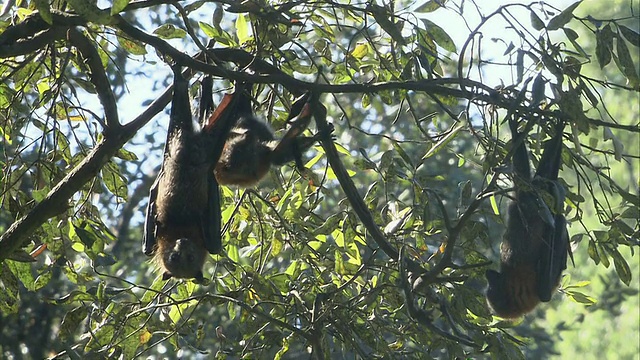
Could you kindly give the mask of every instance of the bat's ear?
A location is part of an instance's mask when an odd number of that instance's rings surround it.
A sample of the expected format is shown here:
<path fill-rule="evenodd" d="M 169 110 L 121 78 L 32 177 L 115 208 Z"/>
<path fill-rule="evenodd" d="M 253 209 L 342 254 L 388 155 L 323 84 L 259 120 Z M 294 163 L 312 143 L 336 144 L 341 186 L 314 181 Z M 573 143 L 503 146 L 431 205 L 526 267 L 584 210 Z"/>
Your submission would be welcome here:
<path fill-rule="evenodd" d="M 171 278 L 172 277 L 174 276 L 170 273 L 171 272 L 165 271 L 162 276 L 162 280 L 167 280 Z"/>
<path fill-rule="evenodd" d="M 237 98 L 235 107 L 236 107 L 237 114 L 239 117 L 248 116 L 246 117 L 253 116 L 252 103 L 252 95 L 251 97 L 252 84 L 248 83 L 236 83 L 235 90 L 233 95 Z"/>
<path fill-rule="evenodd" d="M 207 115 L 213 111 L 214 109 L 212 92 L 213 80 L 211 76 L 205 76 L 201 81 L 201 94 L 199 108 L 199 120 L 202 126 L 207 119 Z"/>

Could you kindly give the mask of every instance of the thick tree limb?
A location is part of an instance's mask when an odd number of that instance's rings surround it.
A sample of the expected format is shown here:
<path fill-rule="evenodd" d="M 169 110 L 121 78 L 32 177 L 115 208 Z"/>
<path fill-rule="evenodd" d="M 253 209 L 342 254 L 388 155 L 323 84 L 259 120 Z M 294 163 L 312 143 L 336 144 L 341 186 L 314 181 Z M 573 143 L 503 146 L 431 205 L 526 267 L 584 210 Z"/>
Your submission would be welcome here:
<path fill-rule="evenodd" d="M 138 117 L 129 123 L 113 132 L 95 147 L 84 160 L 77 165 L 71 172 L 50 191 L 48 195 L 27 214 L 13 223 L 5 233 L 0 236 L 0 261 L 6 259 L 12 252 L 21 247 L 24 239 L 47 220 L 65 211 L 68 206 L 68 200 L 88 181 L 95 177 L 104 164 L 130 139 L 134 136 L 141 127 L 166 107 L 171 98 L 172 88 L 170 87 L 141 113 Z"/>
<path fill-rule="evenodd" d="M 379 228 L 361 197 L 342 162 L 340 161 L 338 152 L 334 145 L 326 118 L 326 109 L 320 104 L 315 104 L 314 116 L 319 133 L 325 135 L 321 137 L 321 144 L 326 153 L 327 159 L 348 199 L 354 210 L 373 239 L 384 252 L 392 259 L 398 259 L 398 250 L 387 241 L 386 237 Z"/>
<path fill-rule="evenodd" d="M 98 52 L 93 43 L 74 27 L 68 30 L 70 42 L 79 50 L 90 70 L 89 76 L 91 82 L 94 86 L 98 96 L 99 100 L 103 106 L 106 122 L 105 136 L 108 137 L 111 132 L 120 126 L 116 100 Z"/>
<path fill-rule="evenodd" d="M 63 39 L 66 34 L 67 28 L 59 27 L 53 27 L 28 39 L 20 41 L 0 45 L 0 58 L 14 57 L 33 53 L 56 40 Z"/>

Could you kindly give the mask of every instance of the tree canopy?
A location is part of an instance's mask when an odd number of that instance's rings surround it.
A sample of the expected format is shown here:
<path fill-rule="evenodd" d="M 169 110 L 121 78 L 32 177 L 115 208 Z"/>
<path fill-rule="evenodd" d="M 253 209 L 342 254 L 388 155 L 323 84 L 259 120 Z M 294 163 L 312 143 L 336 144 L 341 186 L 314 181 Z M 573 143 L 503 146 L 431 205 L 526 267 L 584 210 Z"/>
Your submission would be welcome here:
<path fill-rule="evenodd" d="M 449 358 L 549 356 L 559 350 L 559 336 L 567 337 L 588 319 L 636 317 L 623 329 L 638 336 L 637 255 L 640 229 L 639 164 L 639 27 L 637 2 L 545 2 L 490 4 L 483 1 L 337 1 L 15 0 L 6 2 L 0 16 L 0 167 L 0 325 L 2 354 L 9 358 L 183 356 L 206 353 L 221 358 Z M 172 93 L 170 64 L 181 64 L 189 74 L 194 107 L 198 104 L 203 76 L 213 76 L 217 102 L 238 82 L 252 84 L 253 111 L 282 137 L 293 99 L 308 91 L 319 96 L 327 111 L 326 118 L 317 116 L 309 134 L 332 124 L 335 133 L 304 153 L 306 171 L 290 165 L 272 169 L 266 179 L 252 188 L 222 187 L 223 253 L 207 257 L 204 283 L 163 279 L 141 251 L 144 206 L 162 160 Z M 513 184 L 512 157 L 515 145 L 506 121 L 516 118 L 524 129 L 534 167 L 557 122 L 564 123 L 560 180 L 567 192 L 564 203 L 573 257 L 553 301 L 541 305 L 524 319 L 509 321 L 493 316 L 485 301 L 485 270 L 497 267 Z M 637 354 L 638 344 L 626 344 L 617 353 Z M 599 359 L 607 350 L 599 347 L 590 354 Z"/>

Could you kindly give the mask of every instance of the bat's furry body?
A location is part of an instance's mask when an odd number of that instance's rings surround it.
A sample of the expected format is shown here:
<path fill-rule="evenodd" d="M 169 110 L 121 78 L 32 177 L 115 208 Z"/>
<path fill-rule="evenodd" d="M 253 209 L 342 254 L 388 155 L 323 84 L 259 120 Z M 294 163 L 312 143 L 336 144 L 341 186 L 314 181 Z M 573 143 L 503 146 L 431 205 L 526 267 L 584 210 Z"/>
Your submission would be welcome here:
<path fill-rule="evenodd" d="M 562 139 L 562 124 L 556 127 L 556 134 L 546 145 L 536 173 L 532 180 L 527 151 L 522 134 L 518 133 L 516 124 L 513 120 L 510 125 L 513 136 L 512 143 L 520 142 L 513 156 L 515 175 L 515 200 L 509 205 L 507 228 L 501 246 L 501 260 L 500 273 L 489 269 L 486 274 L 488 281 L 487 300 L 494 313 L 505 318 L 516 318 L 532 310 L 541 302 L 548 302 L 559 283 L 562 272 L 566 267 L 568 251 L 568 237 L 565 219 L 563 215 L 564 189 L 558 181 L 558 173 L 561 163 Z"/>

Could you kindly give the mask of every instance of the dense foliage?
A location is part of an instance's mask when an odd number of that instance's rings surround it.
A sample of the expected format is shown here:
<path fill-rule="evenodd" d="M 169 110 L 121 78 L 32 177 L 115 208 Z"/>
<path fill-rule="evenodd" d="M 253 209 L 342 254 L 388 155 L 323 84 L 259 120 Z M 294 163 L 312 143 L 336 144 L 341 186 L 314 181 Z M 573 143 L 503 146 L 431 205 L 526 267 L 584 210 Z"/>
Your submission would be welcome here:
<path fill-rule="evenodd" d="M 637 301 L 637 258 L 640 205 L 638 176 L 639 24 L 634 1 L 607 2 L 607 9 L 579 1 L 558 9 L 556 2 L 511 3 L 492 7 L 481 1 L 223 1 L 125 0 L 99 1 L 19 0 L 6 2 L 0 18 L 0 166 L 0 349 L 5 358 L 183 356 L 204 352 L 222 358 L 449 358 L 547 356 L 555 351 L 558 334 L 600 312 L 612 317 L 623 316 L 630 297 Z M 202 76 L 214 75 L 218 100 L 237 80 L 254 83 L 255 111 L 281 135 L 292 100 L 306 90 L 321 94 L 336 135 L 333 143 L 316 146 L 306 153 L 308 171 L 298 172 L 293 165 L 275 169 L 254 189 L 223 188 L 224 254 L 212 256 L 205 267 L 205 284 L 179 280 L 164 281 L 140 250 L 144 207 L 148 191 L 160 167 L 171 95 L 169 65 L 176 62 L 192 70 L 192 93 L 196 105 Z M 493 317 L 484 301 L 485 269 L 496 267 L 511 185 L 511 138 L 504 120 L 514 114 L 531 130 L 526 140 L 536 165 L 554 119 L 566 122 L 560 177 L 568 190 L 565 204 L 575 262 L 551 304 L 543 304 L 520 324 Z M 558 321 L 535 322 L 563 301 L 594 309 L 581 319 L 564 313 Z M 598 275 L 609 288 L 594 296 L 586 285 Z M 626 329 L 639 335 L 637 322 Z"/>

